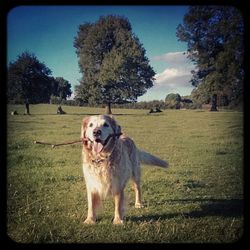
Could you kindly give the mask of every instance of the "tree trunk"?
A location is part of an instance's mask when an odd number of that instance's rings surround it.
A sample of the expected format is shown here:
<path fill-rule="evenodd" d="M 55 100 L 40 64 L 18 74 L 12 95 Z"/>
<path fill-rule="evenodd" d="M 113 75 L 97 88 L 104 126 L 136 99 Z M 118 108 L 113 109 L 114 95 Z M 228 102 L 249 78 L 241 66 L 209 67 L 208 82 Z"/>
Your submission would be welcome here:
<path fill-rule="evenodd" d="M 212 105 L 210 111 L 218 111 L 217 108 L 217 96 L 215 93 L 212 97 L 212 104 L 211 102 Z"/>
<path fill-rule="evenodd" d="M 25 114 L 30 115 L 29 108 L 29 103 L 28 99 L 26 99 L 25 104 Z"/>
<path fill-rule="evenodd" d="M 109 104 L 106 104 L 105 111 L 105 113 L 109 115 L 112 114 L 111 107 L 111 103 L 107 103 Z"/>

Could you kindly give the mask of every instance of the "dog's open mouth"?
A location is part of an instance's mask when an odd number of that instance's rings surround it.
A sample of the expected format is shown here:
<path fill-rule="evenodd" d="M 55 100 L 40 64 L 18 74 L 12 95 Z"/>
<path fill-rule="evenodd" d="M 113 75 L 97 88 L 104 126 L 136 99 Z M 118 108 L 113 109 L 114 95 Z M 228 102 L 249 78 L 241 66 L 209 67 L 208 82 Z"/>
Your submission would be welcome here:
<path fill-rule="evenodd" d="M 93 143 L 93 149 L 96 153 L 100 153 L 103 149 L 105 145 L 104 145 L 100 139 L 96 139 Z"/>
<path fill-rule="evenodd" d="M 105 147 L 108 143 L 109 141 L 113 136 L 114 135 L 109 135 L 104 142 L 100 139 L 98 138 L 94 140 L 96 141 L 92 142 L 93 144 L 93 149 L 96 153 L 100 153 Z"/>
<path fill-rule="evenodd" d="M 111 134 L 104 140 L 106 141 L 104 141 L 99 138 L 95 138 L 95 140 L 93 141 L 89 139 L 87 139 L 91 142 L 92 150 L 93 148 L 94 152 L 99 153 L 104 149 L 107 144 L 109 144 L 110 139 L 113 138 L 118 137 L 122 134 L 120 133 L 116 134 Z"/>

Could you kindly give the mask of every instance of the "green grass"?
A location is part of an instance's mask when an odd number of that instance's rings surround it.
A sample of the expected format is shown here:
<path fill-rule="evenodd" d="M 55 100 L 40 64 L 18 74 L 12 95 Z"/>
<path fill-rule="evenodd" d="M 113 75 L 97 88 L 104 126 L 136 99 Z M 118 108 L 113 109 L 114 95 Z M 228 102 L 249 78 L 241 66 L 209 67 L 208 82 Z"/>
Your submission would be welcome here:
<path fill-rule="evenodd" d="M 8 106 L 7 143 L 7 233 L 12 240 L 24 243 L 80 243 L 105 242 L 138 243 L 153 242 L 157 243 L 214 242 L 221 242 L 226 243 L 238 241 L 243 234 L 243 112 L 212 112 L 196 110 L 165 110 L 164 113 L 148 115 L 146 110 L 139 110 L 113 109 L 114 115 L 126 134 L 133 138 L 139 148 L 150 152 L 168 161 L 171 167 L 167 170 L 146 166 L 142 170 L 142 189 L 145 208 L 139 210 L 134 208 L 134 194 L 130 184 L 126 189 L 126 213 L 125 224 L 121 226 L 112 225 L 112 220 L 114 207 L 112 199 L 104 201 L 102 210 L 100 211 L 97 224 L 93 226 L 83 224 L 87 211 L 86 189 L 81 166 L 81 145 L 77 144 L 60 147 L 53 149 L 49 146 L 32 144 L 34 140 L 40 140 L 56 143 L 78 139 L 80 135 L 80 129 L 82 118 L 88 115 L 103 113 L 105 109 L 100 109 L 77 107 L 61 107 L 68 113 L 64 115 L 56 115 L 56 105 L 30 105 L 31 116 L 23 115 L 25 106 Z M 9 115 L 11 110 L 17 110 L 20 115 L 14 116 Z"/>

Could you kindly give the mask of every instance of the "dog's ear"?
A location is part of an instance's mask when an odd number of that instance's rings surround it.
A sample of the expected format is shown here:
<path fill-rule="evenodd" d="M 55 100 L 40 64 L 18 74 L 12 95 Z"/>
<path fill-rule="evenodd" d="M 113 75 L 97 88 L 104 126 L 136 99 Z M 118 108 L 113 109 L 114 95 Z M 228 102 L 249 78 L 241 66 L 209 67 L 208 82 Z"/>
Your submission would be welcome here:
<path fill-rule="evenodd" d="M 118 134 L 121 134 L 121 126 L 116 123 L 116 132 L 114 133 Z"/>
<path fill-rule="evenodd" d="M 81 139 L 84 139 L 85 138 L 85 134 L 87 126 L 89 122 L 90 117 L 85 117 L 82 122 L 81 131 Z"/>
<path fill-rule="evenodd" d="M 121 126 L 119 125 L 118 124 L 114 118 L 113 115 L 108 115 L 106 116 L 115 134 L 120 134 L 121 132 Z"/>

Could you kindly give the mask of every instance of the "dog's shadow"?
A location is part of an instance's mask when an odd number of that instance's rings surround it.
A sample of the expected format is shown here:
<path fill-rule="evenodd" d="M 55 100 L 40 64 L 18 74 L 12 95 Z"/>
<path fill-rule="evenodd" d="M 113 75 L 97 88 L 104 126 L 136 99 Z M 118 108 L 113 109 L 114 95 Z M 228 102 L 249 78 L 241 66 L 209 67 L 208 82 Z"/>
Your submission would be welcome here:
<path fill-rule="evenodd" d="M 188 212 L 180 213 L 182 212 L 176 213 L 157 213 L 138 216 L 127 216 L 126 220 L 134 222 L 139 222 L 162 221 L 181 216 L 185 218 L 200 218 L 208 216 L 220 216 L 225 218 L 230 217 L 239 217 L 243 216 L 243 199 L 225 199 L 227 200 L 219 199 L 213 199 L 207 200 L 203 199 L 199 199 L 191 200 L 185 199 L 183 200 L 170 200 L 165 202 L 166 206 L 171 205 L 171 203 L 179 203 L 183 204 L 193 202 L 200 202 L 201 204 L 199 210 L 195 210 Z"/>

